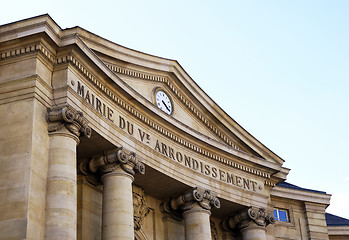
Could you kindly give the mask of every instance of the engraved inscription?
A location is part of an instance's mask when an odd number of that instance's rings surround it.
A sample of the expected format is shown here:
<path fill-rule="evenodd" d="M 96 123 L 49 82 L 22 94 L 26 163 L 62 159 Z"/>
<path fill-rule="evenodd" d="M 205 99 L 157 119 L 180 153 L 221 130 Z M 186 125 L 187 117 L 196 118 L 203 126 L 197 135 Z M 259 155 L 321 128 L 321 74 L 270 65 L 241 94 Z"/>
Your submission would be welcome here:
<path fill-rule="evenodd" d="M 97 111 L 126 133 L 160 153 L 169 159 L 186 167 L 209 177 L 248 191 L 259 192 L 263 192 L 264 188 L 264 183 L 259 181 L 252 180 L 248 178 L 226 170 L 224 170 L 212 164 L 206 162 L 184 153 L 173 145 L 155 138 L 152 134 L 139 126 L 134 122 L 124 116 L 109 104 L 94 93 L 80 82 L 78 81 L 76 86 L 71 85 L 79 95 Z"/>

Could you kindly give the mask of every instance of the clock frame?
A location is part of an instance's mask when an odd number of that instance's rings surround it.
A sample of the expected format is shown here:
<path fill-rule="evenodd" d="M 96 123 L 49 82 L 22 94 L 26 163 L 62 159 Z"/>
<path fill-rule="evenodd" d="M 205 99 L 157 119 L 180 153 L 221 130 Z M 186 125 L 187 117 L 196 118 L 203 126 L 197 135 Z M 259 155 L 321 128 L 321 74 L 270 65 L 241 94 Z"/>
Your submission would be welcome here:
<path fill-rule="evenodd" d="M 167 92 L 160 88 L 156 88 L 154 92 L 154 102 L 157 107 L 164 112 L 169 115 L 172 115 L 173 111 L 173 103 L 171 98 Z"/>

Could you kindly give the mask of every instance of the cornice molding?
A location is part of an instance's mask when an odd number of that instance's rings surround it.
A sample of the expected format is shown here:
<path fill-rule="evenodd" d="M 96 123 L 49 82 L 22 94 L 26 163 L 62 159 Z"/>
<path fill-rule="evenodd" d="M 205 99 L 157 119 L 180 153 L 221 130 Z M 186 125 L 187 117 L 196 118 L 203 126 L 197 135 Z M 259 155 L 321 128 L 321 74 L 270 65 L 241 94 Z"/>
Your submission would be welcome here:
<path fill-rule="evenodd" d="M 277 183 L 274 183 L 276 182 L 266 180 L 265 183 L 265 185 L 272 187 L 275 187 Z"/>
<path fill-rule="evenodd" d="M 329 236 L 334 235 L 342 235 L 349 236 L 349 227 L 347 226 L 327 226 L 327 231 L 328 229 Z"/>
<path fill-rule="evenodd" d="M 272 197 L 276 197 L 292 199 L 300 201 L 317 203 L 321 204 L 328 205 L 330 204 L 331 194 L 313 192 L 300 190 L 292 189 L 277 186 L 270 190 L 270 196 Z"/>
<path fill-rule="evenodd" d="M 69 64 L 74 67 L 89 81 L 100 91 L 104 93 L 110 100 L 127 112 L 143 123 L 172 141 L 173 141 L 180 145 L 203 156 L 224 164 L 228 166 L 245 172 L 251 174 L 261 177 L 269 179 L 271 177 L 270 173 L 265 172 L 258 169 L 249 167 L 239 163 L 232 161 L 213 152 L 198 146 L 192 142 L 179 136 L 167 128 L 152 120 L 152 119 L 133 107 L 124 100 L 114 92 L 111 88 L 107 86 L 103 83 L 80 61 L 72 54 L 68 54 L 70 55 L 61 56 L 56 59 L 56 64 Z"/>
<path fill-rule="evenodd" d="M 49 62 L 54 63 L 55 63 L 55 56 L 41 41 L 40 43 L 36 43 L 28 45 L 24 47 L 22 46 L 15 48 L 4 50 L 3 49 L 0 53 L 0 60 L 7 59 L 22 56 L 26 54 L 33 53 L 39 53 L 39 52 L 43 54 Z"/>
<path fill-rule="evenodd" d="M 237 150 L 242 150 L 237 144 L 221 131 L 209 120 L 179 91 L 171 82 L 169 78 L 165 76 L 160 76 L 139 71 L 133 70 L 128 69 L 117 66 L 107 62 L 105 62 L 106 66 L 107 66 L 115 73 L 127 76 L 154 82 L 164 83 L 171 91 L 177 98 L 179 100 L 184 104 L 189 111 L 213 133 L 220 139 L 225 143 Z"/>

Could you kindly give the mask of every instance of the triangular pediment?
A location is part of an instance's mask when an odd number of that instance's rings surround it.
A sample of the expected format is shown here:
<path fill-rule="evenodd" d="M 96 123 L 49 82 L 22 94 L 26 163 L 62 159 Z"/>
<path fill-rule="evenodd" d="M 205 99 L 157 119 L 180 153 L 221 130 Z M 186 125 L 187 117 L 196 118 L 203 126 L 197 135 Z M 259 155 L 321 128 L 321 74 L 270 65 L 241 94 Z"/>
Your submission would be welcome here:
<path fill-rule="evenodd" d="M 279 167 L 285 162 L 251 135 L 228 115 L 203 91 L 180 65 L 177 61 L 154 56 L 137 51 L 121 46 L 78 27 L 63 30 L 53 22 L 49 16 L 45 15 L 32 20 L 40 22 L 44 27 L 40 31 L 45 32 L 54 43 L 62 49 L 61 55 L 65 50 L 72 49 L 71 56 L 57 59 L 58 63 L 71 61 L 84 74 L 94 69 L 92 73 L 87 74 L 87 77 L 98 76 L 110 86 L 110 90 L 122 93 L 126 99 L 131 101 L 131 105 L 146 109 L 150 118 L 154 117 L 163 124 L 169 124 L 182 134 L 208 146 L 243 159 L 254 159 L 249 163 L 258 165 L 264 162 L 274 163 Z M 162 89 L 171 100 L 173 105 L 173 113 L 169 116 L 157 107 L 154 95 L 156 89 Z M 82 63 L 73 62 L 74 54 L 81 55 Z M 82 70 L 84 65 L 91 65 L 90 70 Z M 43 51 L 44 55 L 50 51 Z"/>
<path fill-rule="evenodd" d="M 274 163 L 283 164 L 283 160 L 267 148 L 251 135 L 220 108 L 195 82 L 178 63 L 177 61 L 154 56 L 126 48 L 92 34 L 81 28 L 76 28 L 79 38 L 86 44 L 103 63 L 105 67 L 109 69 L 131 89 L 136 97 L 140 97 L 146 100 L 155 106 L 154 91 L 159 88 L 166 92 L 171 99 L 173 104 L 173 114 L 170 116 L 186 129 L 188 133 L 194 133 L 200 135 L 209 142 L 218 142 L 247 156 L 253 156 Z M 161 112 L 159 108 L 155 108 L 157 112 Z"/>
<path fill-rule="evenodd" d="M 180 79 L 180 75 L 174 71 L 164 71 L 161 69 L 155 69 L 148 66 L 142 66 L 111 57 L 101 52 L 95 51 L 98 56 L 109 69 L 111 70 L 139 95 L 146 99 L 152 104 L 157 105 L 156 102 L 155 94 L 158 89 L 165 92 L 171 100 L 173 111 L 170 116 L 175 119 L 187 128 L 189 132 L 195 132 L 203 136 L 211 141 L 219 142 L 234 149 L 251 155 L 264 158 L 263 156 L 253 149 L 235 134 L 221 121 L 220 116 L 215 115 L 211 112 L 218 109 L 223 112 L 226 118 L 229 118 L 216 104 L 212 105 L 213 101 L 190 79 L 188 84 L 184 79 Z M 160 112 L 162 109 L 156 109 Z M 178 64 L 175 60 L 173 63 Z"/>

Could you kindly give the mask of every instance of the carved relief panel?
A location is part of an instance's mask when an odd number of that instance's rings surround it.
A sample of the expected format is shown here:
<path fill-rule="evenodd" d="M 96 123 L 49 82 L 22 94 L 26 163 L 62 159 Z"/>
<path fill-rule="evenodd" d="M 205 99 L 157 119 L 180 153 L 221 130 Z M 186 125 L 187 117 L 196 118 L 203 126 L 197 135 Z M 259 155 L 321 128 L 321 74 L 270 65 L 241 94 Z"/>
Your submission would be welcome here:
<path fill-rule="evenodd" d="M 134 218 L 134 229 L 136 230 L 140 230 L 141 228 L 143 219 L 149 214 L 150 210 L 146 201 L 146 197 L 144 193 L 143 189 L 137 186 L 133 185 L 132 188 L 133 194 L 133 198 Z"/>

